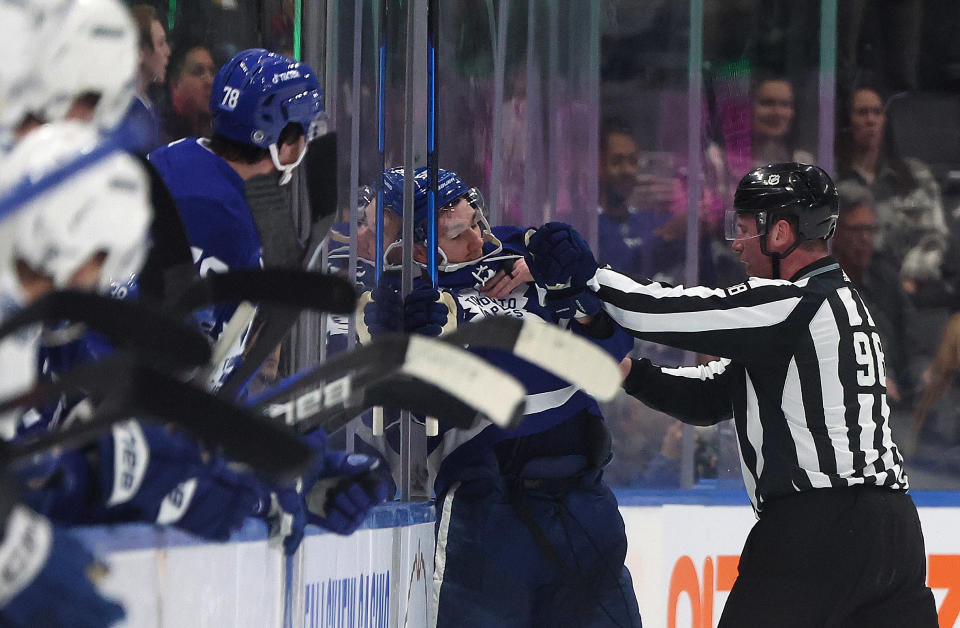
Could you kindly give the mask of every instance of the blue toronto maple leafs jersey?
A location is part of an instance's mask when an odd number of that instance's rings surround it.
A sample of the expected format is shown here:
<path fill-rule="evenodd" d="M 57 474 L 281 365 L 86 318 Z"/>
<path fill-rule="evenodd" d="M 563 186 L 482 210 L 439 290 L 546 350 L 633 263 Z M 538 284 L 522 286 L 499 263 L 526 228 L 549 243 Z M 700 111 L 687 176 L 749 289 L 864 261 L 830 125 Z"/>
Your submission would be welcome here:
<path fill-rule="evenodd" d="M 209 272 L 224 272 L 231 269 L 258 268 L 262 266 L 260 238 L 245 196 L 244 180 L 227 162 L 204 146 L 204 139 L 186 138 L 155 150 L 147 157 L 159 173 L 174 199 L 189 240 L 199 275 L 204 276 Z M 196 313 L 202 329 L 216 339 L 235 309 L 235 305 L 221 305 Z"/>
<path fill-rule="evenodd" d="M 525 388 L 527 395 L 527 412 L 520 427 L 512 431 L 503 430 L 486 421 L 480 422 L 470 429 L 446 429 L 441 424 L 441 434 L 428 440 L 429 470 L 435 477 L 434 488 L 438 495 L 456 479 L 458 472 L 499 442 L 513 438 L 543 432 L 585 411 L 600 416 L 600 410 L 595 400 L 569 383 L 507 352 L 475 347 L 472 351 L 518 379 Z M 458 325 L 489 316 L 507 316 L 538 319 L 551 323 L 557 323 L 550 311 L 539 304 L 536 286 L 531 283 L 520 286 L 503 298 L 492 298 L 481 293 L 482 286 L 493 277 L 503 264 L 511 264 L 525 253 L 522 229 L 514 227 L 495 227 L 492 232 L 503 242 L 504 252 L 454 272 L 439 273 L 439 288 L 456 296 Z M 368 416 L 356 433 L 361 442 L 354 442 L 358 449 L 369 451 L 365 445 L 371 445 L 383 452 L 392 464 L 399 445 L 398 423 L 385 417 L 385 434 L 382 440 L 370 435 Z M 619 361 L 629 352 L 633 345 L 632 338 L 618 328 L 609 339 L 599 340 L 584 336 L 601 346 Z M 363 274 L 358 268 L 358 283 L 366 287 L 373 287 L 373 271 L 370 263 L 359 261 Z M 332 344 L 339 347 L 345 343 L 334 338 L 346 330 L 331 328 L 327 332 L 334 337 Z M 572 324 L 569 330 L 579 335 L 585 335 L 580 325 Z M 396 276 L 384 274 L 382 282 L 397 282 Z M 484 251 L 489 252 L 494 246 L 487 244 Z"/>

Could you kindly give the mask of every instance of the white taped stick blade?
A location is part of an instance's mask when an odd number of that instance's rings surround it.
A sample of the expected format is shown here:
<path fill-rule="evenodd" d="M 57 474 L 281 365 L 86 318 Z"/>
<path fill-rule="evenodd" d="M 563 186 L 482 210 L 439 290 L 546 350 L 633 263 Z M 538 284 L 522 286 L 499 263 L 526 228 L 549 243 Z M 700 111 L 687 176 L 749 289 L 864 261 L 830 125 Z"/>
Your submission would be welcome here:
<path fill-rule="evenodd" d="M 514 354 L 521 358 L 538 366 L 579 387 L 599 401 L 608 401 L 614 398 L 620 388 L 621 375 L 617 362 L 604 350 L 587 340 L 556 326 L 528 319 L 523 319 L 523 326 L 514 345 Z"/>
<path fill-rule="evenodd" d="M 502 428 L 512 428 L 518 415 L 517 409 L 522 409 L 525 402 L 525 389 L 517 380 L 505 372 L 463 349 L 435 339 L 415 335 L 410 336 L 404 363 L 400 370 L 438 387 L 484 414 L 490 421 Z"/>

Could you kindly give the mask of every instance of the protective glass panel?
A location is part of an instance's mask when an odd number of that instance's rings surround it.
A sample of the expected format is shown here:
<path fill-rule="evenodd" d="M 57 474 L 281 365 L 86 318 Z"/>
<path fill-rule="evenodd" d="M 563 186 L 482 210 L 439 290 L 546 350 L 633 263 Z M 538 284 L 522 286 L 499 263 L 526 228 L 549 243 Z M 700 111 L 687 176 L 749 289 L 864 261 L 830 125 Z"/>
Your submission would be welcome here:
<path fill-rule="evenodd" d="M 956 489 L 960 484 L 960 432 L 957 412 L 958 330 L 955 301 L 958 263 L 957 246 L 960 169 L 958 113 L 960 106 L 955 29 L 960 19 L 960 8 L 955 3 L 910 1 L 897 3 L 839 2 L 837 49 L 837 124 L 835 172 L 841 196 L 841 213 L 832 249 L 868 307 L 880 331 L 884 353 L 893 438 L 903 453 L 912 489 Z"/>

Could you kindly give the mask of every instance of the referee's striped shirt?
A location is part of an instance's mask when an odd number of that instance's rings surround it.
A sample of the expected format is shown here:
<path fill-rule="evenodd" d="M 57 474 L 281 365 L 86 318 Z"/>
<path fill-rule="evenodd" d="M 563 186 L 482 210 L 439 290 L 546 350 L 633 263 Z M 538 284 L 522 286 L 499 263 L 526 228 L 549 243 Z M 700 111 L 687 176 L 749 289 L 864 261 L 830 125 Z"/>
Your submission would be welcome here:
<path fill-rule="evenodd" d="M 891 437 L 885 382 L 883 351 L 878 331 L 864 303 L 834 259 L 825 257 L 799 271 L 792 281 L 751 278 L 745 283 L 725 289 L 671 287 L 657 282 L 639 283 L 610 269 L 600 269 L 588 285 L 602 300 L 605 311 L 628 332 L 646 340 L 722 358 L 700 367 L 661 368 L 645 360 L 636 360 L 623 388 L 650 406 L 693 424 L 708 425 L 735 417 L 744 479 L 752 501 L 758 513 L 769 499 L 809 489 L 869 483 L 906 491 L 908 484 L 901 455 Z"/>

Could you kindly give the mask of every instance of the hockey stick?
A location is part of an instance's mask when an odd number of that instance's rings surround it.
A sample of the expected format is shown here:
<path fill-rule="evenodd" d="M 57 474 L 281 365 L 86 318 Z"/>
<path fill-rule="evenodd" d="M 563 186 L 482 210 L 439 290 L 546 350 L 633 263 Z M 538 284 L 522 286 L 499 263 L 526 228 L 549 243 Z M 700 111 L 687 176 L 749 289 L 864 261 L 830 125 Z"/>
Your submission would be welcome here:
<path fill-rule="evenodd" d="M 436 152 L 436 121 L 438 112 L 436 82 L 436 54 L 438 23 L 438 8 L 436 0 L 428 0 L 427 7 L 427 118 L 427 165 L 428 181 L 427 212 L 427 254 L 426 265 L 432 289 L 437 290 L 439 283 L 437 260 L 438 236 L 437 231 L 438 221 L 436 204 L 439 170 Z M 436 418 L 426 414 L 425 423 L 425 432 L 428 437 L 438 435 L 439 427 Z"/>
<path fill-rule="evenodd" d="M 91 420 L 74 424 L 64 430 L 46 433 L 33 440 L 6 446 L 8 455 L 16 459 L 27 457 L 56 446 L 69 447 L 89 441 L 111 424 L 131 417 L 159 419 L 180 426 L 207 443 L 223 447 L 228 457 L 273 474 L 294 475 L 305 469 L 311 455 L 309 447 L 303 444 L 287 429 L 255 413 L 214 396 L 148 366 L 135 364 L 119 356 L 103 362 L 83 365 L 68 374 L 67 383 L 81 386 L 92 394 L 107 397 Z M 57 386 L 63 390 L 62 379 Z"/>
<path fill-rule="evenodd" d="M 328 434 L 342 428 L 360 414 L 373 407 L 387 407 L 408 411 L 422 417 L 433 417 L 436 422 L 467 430 L 481 416 L 477 409 L 470 406 L 440 387 L 409 376 L 392 374 L 374 380 L 351 399 L 351 403 L 342 408 L 326 408 L 305 416 L 301 421 L 294 424 L 296 431 L 301 435 L 322 427 Z"/>
<path fill-rule="evenodd" d="M 116 299 L 92 293 L 65 290 L 49 293 L 28 307 L 14 314 L 0 325 L 0 340 L 28 325 L 44 322 L 66 320 L 82 323 L 88 328 L 104 335 L 118 348 L 128 348 L 174 368 L 194 367 L 207 363 L 211 356 L 210 346 L 205 337 L 191 325 L 136 302 Z"/>
<path fill-rule="evenodd" d="M 174 305 L 173 310 L 183 312 L 191 311 L 210 304 L 247 301 L 279 304 L 297 308 L 344 314 L 352 313 L 356 300 L 356 291 L 352 284 L 340 277 L 297 269 L 276 268 L 232 270 L 226 273 L 211 273 L 187 288 Z"/>
<path fill-rule="evenodd" d="M 311 248 L 318 246 L 326 236 L 335 219 L 337 207 L 337 155 L 336 151 L 337 141 L 336 132 L 332 131 L 311 141 L 303 166 L 306 177 L 307 196 L 311 220 L 311 231 L 305 263 L 312 257 Z"/>
<path fill-rule="evenodd" d="M 391 334 L 379 338 L 373 343 L 347 354 L 342 354 L 311 370 L 291 377 L 269 391 L 250 401 L 251 406 L 274 416 L 285 415 L 288 422 L 318 426 L 327 418 L 351 407 L 370 407 L 368 399 L 357 405 L 355 390 L 366 395 L 369 386 L 380 380 L 405 376 L 432 386 L 475 410 L 466 418 L 461 406 L 447 416 L 438 417 L 455 423 L 457 427 L 469 427 L 476 412 L 482 413 L 495 424 L 504 428 L 513 428 L 522 417 L 525 401 L 525 390 L 515 379 L 478 357 L 450 344 L 423 336 Z M 374 387 L 368 391 L 372 397 L 387 395 Z M 450 406 L 438 405 L 439 410 L 449 410 Z"/>
<path fill-rule="evenodd" d="M 194 382 L 206 382 L 210 375 L 220 364 L 255 317 L 256 310 L 248 303 L 252 301 L 268 304 L 282 304 L 290 307 L 284 308 L 289 314 L 269 329 L 262 329 L 242 365 L 255 360 L 257 367 L 283 338 L 299 313 L 299 308 L 336 313 L 350 313 L 356 305 L 356 291 L 352 284 L 336 276 L 296 269 L 270 268 L 266 269 L 245 269 L 209 275 L 191 285 L 181 296 L 173 307 L 182 313 L 213 303 L 240 301 L 241 305 L 235 312 L 215 343 L 214 356 L 207 368 L 193 378 Z M 222 396 L 229 397 L 256 372 L 256 368 L 248 375 L 231 375 L 221 391 Z M 268 349 L 259 359 L 253 352 L 261 352 Z"/>
<path fill-rule="evenodd" d="M 575 385 L 600 401 L 610 401 L 620 389 L 621 374 L 618 365 L 608 353 L 589 341 L 557 326 L 529 319 L 519 319 L 503 316 L 492 316 L 462 326 L 452 333 L 441 336 L 440 340 L 457 345 L 490 348 L 506 351 L 551 373 L 562 379 Z"/>
<path fill-rule="evenodd" d="M 491 348 L 511 353 L 577 386 L 601 401 L 611 400 L 619 390 L 620 370 L 612 357 L 594 344 L 556 326 L 531 320 L 506 317 L 491 317 L 462 326 L 458 330 L 439 339 L 452 345 Z M 269 411 L 274 416 L 283 415 L 289 424 L 296 423 L 301 433 L 319 426 L 331 433 L 370 407 L 391 407 L 409 410 L 422 416 L 440 418 L 444 423 L 461 428 L 469 427 L 477 413 L 476 409 L 442 388 L 421 381 L 409 386 L 399 371 L 387 372 L 380 370 L 373 375 L 357 374 L 351 379 L 336 382 L 335 394 L 344 395 L 344 389 L 360 401 L 338 410 L 321 409 L 314 405 L 323 399 L 325 393 L 318 389 L 309 390 L 283 403 L 274 404 Z M 387 360 L 400 360 L 399 352 L 384 353 L 368 359 Z M 369 357 L 360 354 L 346 368 L 359 368 Z"/>
<path fill-rule="evenodd" d="M 265 306 L 263 313 L 264 322 L 257 334 L 256 340 L 248 349 L 242 361 L 227 377 L 217 394 L 226 398 L 233 398 L 248 382 L 256 373 L 263 362 L 284 339 L 299 316 L 301 310 L 297 308 L 278 306 Z"/>
<path fill-rule="evenodd" d="M 386 21 L 387 5 L 387 0 L 379 0 L 378 4 L 377 31 L 378 41 L 377 86 L 378 93 L 377 114 L 378 136 L 378 151 L 380 180 L 376 190 L 374 278 L 376 287 L 380 287 L 384 264 L 383 254 L 384 246 L 384 174 L 386 169 L 385 146 L 385 100 L 387 64 L 386 50 L 387 44 L 387 25 Z M 372 434 L 377 435 L 383 434 L 383 406 L 377 406 L 373 408 L 372 421 Z"/>

